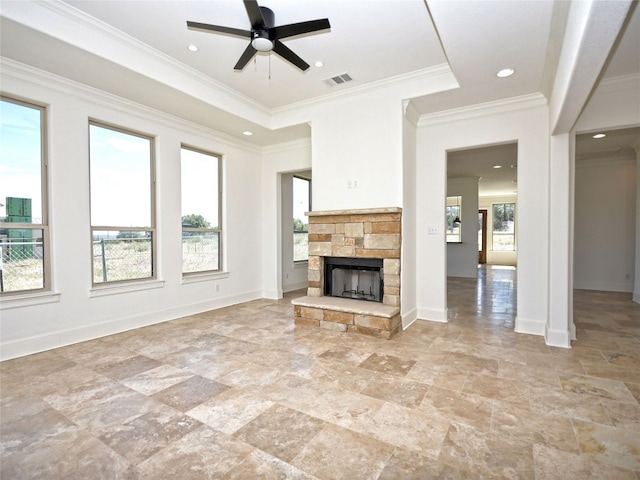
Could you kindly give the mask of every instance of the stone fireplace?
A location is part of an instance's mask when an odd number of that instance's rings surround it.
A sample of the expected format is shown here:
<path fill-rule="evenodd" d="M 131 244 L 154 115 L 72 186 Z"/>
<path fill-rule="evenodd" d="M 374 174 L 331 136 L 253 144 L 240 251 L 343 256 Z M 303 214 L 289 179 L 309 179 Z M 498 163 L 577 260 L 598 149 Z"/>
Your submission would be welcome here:
<path fill-rule="evenodd" d="M 309 248 L 307 296 L 293 300 L 295 323 L 301 325 L 311 325 L 344 332 L 362 333 L 388 339 L 401 330 L 400 297 L 401 208 L 376 209 L 309 212 Z"/>

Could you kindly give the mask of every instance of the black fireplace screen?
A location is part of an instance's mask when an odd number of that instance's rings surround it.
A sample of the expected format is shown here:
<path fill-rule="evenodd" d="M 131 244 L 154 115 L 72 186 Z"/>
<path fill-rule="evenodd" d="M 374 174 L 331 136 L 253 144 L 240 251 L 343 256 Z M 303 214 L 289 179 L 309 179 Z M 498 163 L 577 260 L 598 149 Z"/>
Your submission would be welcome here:
<path fill-rule="evenodd" d="M 383 300 L 383 259 L 329 257 L 325 257 L 325 276 L 324 295 L 338 297 L 379 302 Z"/>

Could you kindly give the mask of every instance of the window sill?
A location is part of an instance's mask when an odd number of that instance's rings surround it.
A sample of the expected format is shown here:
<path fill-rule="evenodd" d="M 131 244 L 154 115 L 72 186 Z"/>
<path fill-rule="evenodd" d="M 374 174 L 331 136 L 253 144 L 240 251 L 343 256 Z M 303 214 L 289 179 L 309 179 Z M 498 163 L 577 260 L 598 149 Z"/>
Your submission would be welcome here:
<path fill-rule="evenodd" d="M 6 310 L 16 308 L 20 308 L 59 302 L 61 294 L 57 293 L 47 292 L 46 293 L 28 294 L 24 294 L 12 296 L 5 296 L 0 299 L 0 310 Z"/>
<path fill-rule="evenodd" d="M 293 268 L 296 269 L 303 269 L 301 268 L 307 269 L 308 267 L 308 260 L 301 260 L 299 261 L 294 261 Z"/>
<path fill-rule="evenodd" d="M 110 285 L 106 285 L 96 286 L 90 290 L 89 294 L 90 298 L 93 298 L 126 293 L 131 293 L 141 291 L 163 288 L 165 282 L 161 280 L 153 280 L 144 282 Z"/>
<path fill-rule="evenodd" d="M 182 284 L 189 284 L 210 281 L 218 280 L 228 278 L 230 274 L 229 272 L 217 272 L 213 273 L 209 272 L 210 273 L 199 273 L 189 274 L 182 277 Z"/>

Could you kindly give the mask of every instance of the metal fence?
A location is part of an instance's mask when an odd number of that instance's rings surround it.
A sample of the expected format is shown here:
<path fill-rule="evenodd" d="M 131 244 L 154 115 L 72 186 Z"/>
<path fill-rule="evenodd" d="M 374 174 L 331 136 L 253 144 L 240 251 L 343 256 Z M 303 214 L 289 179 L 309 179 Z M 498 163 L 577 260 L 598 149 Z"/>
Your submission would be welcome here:
<path fill-rule="evenodd" d="M 101 283 L 115 281 L 148 278 L 153 276 L 153 259 L 152 238 L 139 238 L 99 239 L 93 241 L 93 283 Z"/>
<path fill-rule="evenodd" d="M 183 273 L 191 273 L 207 271 L 214 271 L 220 269 L 220 234 L 217 232 L 208 232 L 198 235 L 196 235 L 191 232 L 183 232 L 182 245 L 182 264 Z"/>
<path fill-rule="evenodd" d="M 0 292 L 9 292 L 40 289 L 44 287 L 44 245 L 42 241 L 27 241 L 26 239 L 12 240 L 7 238 L 0 241 Z"/>

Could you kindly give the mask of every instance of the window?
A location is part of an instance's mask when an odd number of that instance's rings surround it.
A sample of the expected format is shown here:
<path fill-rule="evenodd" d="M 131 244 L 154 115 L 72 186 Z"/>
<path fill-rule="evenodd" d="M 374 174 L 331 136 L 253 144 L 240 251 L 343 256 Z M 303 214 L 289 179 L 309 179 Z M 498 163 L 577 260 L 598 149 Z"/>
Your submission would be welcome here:
<path fill-rule="evenodd" d="M 294 262 L 308 261 L 308 220 L 305 212 L 310 211 L 311 183 L 309 179 L 293 176 L 293 238 L 294 252 L 293 256 Z"/>
<path fill-rule="evenodd" d="M 91 227 L 93 251 L 93 284 L 156 278 L 154 193 L 153 142 L 152 138 L 93 123 L 89 126 L 90 154 L 90 179 Z"/>
<path fill-rule="evenodd" d="M 216 271 L 221 271 L 221 160 L 219 156 L 202 152 L 183 146 L 181 150 L 181 193 L 182 231 L 182 268 L 183 274 Z"/>
<path fill-rule="evenodd" d="M 446 208 L 445 212 L 446 216 L 446 239 L 447 243 L 462 243 L 461 234 L 461 196 L 452 196 L 446 198 Z"/>
<path fill-rule="evenodd" d="M 515 203 L 505 203 L 503 204 L 493 204 L 493 211 L 492 248 L 495 251 L 515 251 Z"/>
<path fill-rule="evenodd" d="M 49 233 L 47 222 L 46 190 L 47 182 L 44 110 L 43 108 L 3 97 L 0 101 L 0 287 L 0 293 L 30 292 L 50 290 Z"/>

